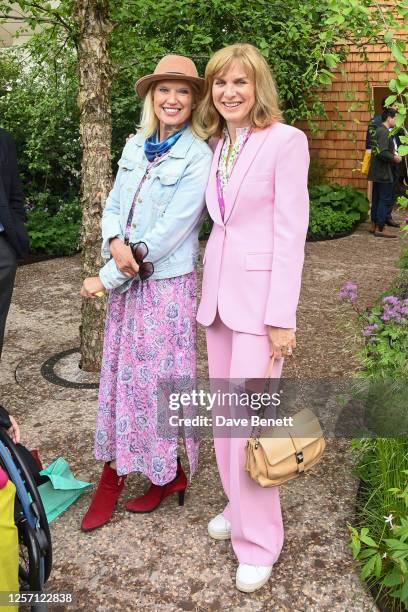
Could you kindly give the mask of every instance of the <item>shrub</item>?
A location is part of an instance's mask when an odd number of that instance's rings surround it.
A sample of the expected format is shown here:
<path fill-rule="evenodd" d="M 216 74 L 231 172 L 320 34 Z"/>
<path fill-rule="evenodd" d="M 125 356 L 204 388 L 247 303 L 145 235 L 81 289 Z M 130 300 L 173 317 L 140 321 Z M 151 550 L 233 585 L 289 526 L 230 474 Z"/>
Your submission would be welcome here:
<path fill-rule="evenodd" d="M 308 234 L 308 238 L 321 238 L 332 237 L 340 233 L 351 231 L 358 223 L 366 218 L 369 208 L 369 202 L 365 195 L 356 189 L 350 186 L 344 186 L 336 184 L 313 185 L 309 190 L 310 200 L 310 218 Z"/>
<path fill-rule="evenodd" d="M 328 205 L 334 210 L 342 211 L 347 213 L 356 221 L 365 217 L 369 209 L 369 204 L 368 200 L 364 194 L 350 185 L 345 186 L 334 183 L 332 184 L 324 184 L 311 187 L 310 192 L 310 197 L 314 206 L 323 206 Z"/>
<path fill-rule="evenodd" d="M 340 211 L 334 211 L 330 206 L 318 207 L 311 206 L 310 211 L 308 234 L 308 238 L 329 238 L 341 233 L 351 231 L 355 225 L 355 221 L 353 221 L 347 213 Z"/>
<path fill-rule="evenodd" d="M 29 208 L 44 207 L 51 213 L 57 213 L 63 201 L 68 203 L 76 198 L 79 192 L 80 182 L 81 151 L 79 133 L 79 114 L 76 101 L 77 91 L 77 80 L 75 68 L 75 58 L 73 54 L 65 53 L 56 58 L 54 63 L 28 62 L 23 50 L 17 48 L 3 51 L 0 56 L 0 108 L 1 126 L 12 133 L 17 144 L 18 164 Z"/>
<path fill-rule="evenodd" d="M 57 256 L 62 255 L 71 255 L 78 252 L 81 221 L 81 208 L 78 199 L 62 205 L 56 214 L 52 214 L 43 207 L 39 207 L 28 212 L 27 219 L 27 227 L 30 239 L 30 247 L 33 252 L 43 252 L 48 254 Z"/>

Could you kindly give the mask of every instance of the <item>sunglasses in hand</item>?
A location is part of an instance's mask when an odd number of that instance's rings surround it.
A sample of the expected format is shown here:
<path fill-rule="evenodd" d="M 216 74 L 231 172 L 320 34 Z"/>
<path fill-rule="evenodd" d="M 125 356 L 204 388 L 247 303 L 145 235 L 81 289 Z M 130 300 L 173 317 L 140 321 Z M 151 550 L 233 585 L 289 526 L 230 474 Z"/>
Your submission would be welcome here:
<path fill-rule="evenodd" d="M 149 251 L 147 245 L 141 241 L 136 243 L 129 243 L 133 256 L 135 260 L 139 267 L 139 276 L 142 281 L 146 280 L 151 277 L 154 272 L 154 266 L 152 262 L 144 261 L 147 256 Z"/>

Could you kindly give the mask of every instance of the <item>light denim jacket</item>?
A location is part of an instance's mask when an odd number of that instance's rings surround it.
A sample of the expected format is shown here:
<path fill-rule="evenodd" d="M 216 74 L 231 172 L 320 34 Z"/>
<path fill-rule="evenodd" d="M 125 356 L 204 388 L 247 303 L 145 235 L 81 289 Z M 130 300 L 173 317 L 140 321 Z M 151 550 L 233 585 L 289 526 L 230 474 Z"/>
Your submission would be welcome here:
<path fill-rule="evenodd" d="M 175 277 L 191 272 L 197 263 L 199 250 L 198 236 L 203 217 L 205 202 L 205 191 L 212 159 L 212 151 L 206 143 L 193 135 L 192 130 L 188 127 L 163 160 L 153 166 L 139 193 L 135 206 L 129 238 L 130 242 L 144 241 L 148 245 L 149 252 L 146 259 L 154 264 L 153 280 Z M 126 143 L 118 163 L 119 168 L 114 185 L 107 199 L 102 218 L 102 256 L 109 259 L 99 272 L 102 283 L 108 289 L 118 288 L 119 292 L 126 291 L 130 285 L 138 276 L 130 279 L 119 270 L 109 252 L 109 239 L 118 236 L 124 238 L 127 220 L 134 196 L 148 164 L 144 151 L 145 136 L 139 133 Z"/>

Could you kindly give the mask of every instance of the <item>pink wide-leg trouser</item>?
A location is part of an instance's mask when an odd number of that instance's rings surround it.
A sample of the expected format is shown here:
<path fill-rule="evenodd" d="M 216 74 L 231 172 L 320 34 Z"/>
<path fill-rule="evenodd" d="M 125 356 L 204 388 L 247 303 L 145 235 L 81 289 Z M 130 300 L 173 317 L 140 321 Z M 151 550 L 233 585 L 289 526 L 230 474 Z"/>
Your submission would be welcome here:
<path fill-rule="evenodd" d="M 231 539 L 233 548 L 240 564 L 271 566 L 276 562 L 282 549 L 284 533 L 281 513 L 278 487 L 263 488 L 253 481 L 244 468 L 246 438 L 235 438 L 232 433 L 231 438 L 221 438 L 215 435 L 214 442 L 217 463 L 223 487 L 229 502 L 223 512 L 223 516 L 231 523 Z M 214 323 L 206 329 L 206 334 L 210 377 L 219 388 L 220 378 L 228 385 L 228 379 L 264 378 L 269 364 L 269 341 L 267 336 L 254 335 L 234 331 L 225 326 L 218 314 Z M 282 370 L 283 358 L 275 363 L 272 378 L 279 378 Z"/>

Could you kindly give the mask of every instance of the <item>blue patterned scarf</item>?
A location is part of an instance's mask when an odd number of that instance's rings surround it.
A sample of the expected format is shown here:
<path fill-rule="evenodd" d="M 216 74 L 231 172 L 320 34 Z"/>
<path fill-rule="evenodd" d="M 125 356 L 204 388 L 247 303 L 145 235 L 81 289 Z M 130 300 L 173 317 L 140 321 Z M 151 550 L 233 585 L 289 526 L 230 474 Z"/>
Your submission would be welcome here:
<path fill-rule="evenodd" d="M 175 144 L 182 134 L 188 125 L 186 124 L 178 131 L 172 134 L 168 137 L 162 141 L 158 141 L 159 130 L 151 136 L 145 140 L 144 147 L 144 151 L 148 161 L 152 162 L 155 158 L 163 155 Z"/>

